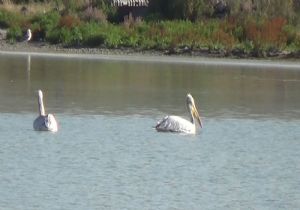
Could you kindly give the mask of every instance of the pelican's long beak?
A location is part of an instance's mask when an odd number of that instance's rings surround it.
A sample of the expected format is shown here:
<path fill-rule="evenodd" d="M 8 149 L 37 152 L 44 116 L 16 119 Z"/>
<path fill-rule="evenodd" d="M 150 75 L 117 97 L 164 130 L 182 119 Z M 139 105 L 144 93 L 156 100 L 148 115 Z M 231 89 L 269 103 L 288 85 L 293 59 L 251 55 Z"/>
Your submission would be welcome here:
<path fill-rule="evenodd" d="M 201 118 L 195 105 L 193 103 L 193 108 L 192 112 L 194 116 L 197 120 L 199 124 L 199 125 L 202 129 L 203 125 L 201 119 Z"/>

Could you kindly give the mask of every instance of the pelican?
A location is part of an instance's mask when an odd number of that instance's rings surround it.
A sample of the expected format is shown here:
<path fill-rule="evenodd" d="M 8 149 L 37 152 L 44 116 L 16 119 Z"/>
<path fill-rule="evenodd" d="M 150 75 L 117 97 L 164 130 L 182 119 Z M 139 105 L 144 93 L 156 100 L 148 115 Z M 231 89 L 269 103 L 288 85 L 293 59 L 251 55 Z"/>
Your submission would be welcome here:
<path fill-rule="evenodd" d="M 55 117 L 51 114 L 45 114 L 45 110 L 43 102 L 43 94 L 41 90 L 38 90 L 38 98 L 39 112 L 39 116 L 34 120 L 33 125 L 34 130 L 39 131 L 49 131 L 56 132 L 58 129 L 57 123 Z"/>
<path fill-rule="evenodd" d="M 25 36 L 25 41 L 27 42 L 31 40 L 32 36 L 31 30 L 29 29 L 28 28 Z"/>
<path fill-rule="evenodd" d="M 189 121 L 178 116 L 168 116 L 164 117 L 161 121 L 159 121 L 155 127 L 157 131 L 168 132 L 175 132 L 180 133 L 195 134 L 196 132 L 196 125 L 195 121 L 196 119 L 202 129 L 202 124 L 200 116 L 195 105 L 194 99 L 193 98 L 191 94 L 187 94 L 186 99 L 187 107 L 190 114 L 190 121 Z"/>

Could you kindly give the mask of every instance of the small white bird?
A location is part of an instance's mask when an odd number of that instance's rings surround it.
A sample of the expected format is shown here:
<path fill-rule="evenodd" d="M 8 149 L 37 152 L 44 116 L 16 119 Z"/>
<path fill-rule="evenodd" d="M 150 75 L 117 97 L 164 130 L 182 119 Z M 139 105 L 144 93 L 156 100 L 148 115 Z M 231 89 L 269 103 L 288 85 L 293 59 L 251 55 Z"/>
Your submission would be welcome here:
<path fill-rule="evenodd" d="M 39 131 L 48 131 L 57 132 L 58 130 L 57 122 L 56 121 L 55 117 L 51 114 L 45 114 L 45 110 L 43 102 L 43 94 L 41 90 L 38 90 L 38 98 L 39 112 L 39 116 L 34 120 L 33 125 L 34 130 Z"/>
<path fill-rule="evenodd" d="M 196 132 L 196 125 L 195 121 L 196 119 L 202 129 L 202 124 L 200 116 L 195 105 L 195 104 L 194 100 L 191 94 L 187 94 L 186 101 L 188 110 L 190 114 L 190 121 L 189 121 L 178 116 L 168 116 L 164 117 L 161 121 L 159 121 L 155 127 L 157 131 L 168 132 L 175 132 L 180 133 L 195 134 Z"/>
<path fill-rule="evenodd" d="M 31 30 L 29 29 L 28 28 L 25 36 L 25 41 L 27 42 L 31 40 L 32 36 Z"/>

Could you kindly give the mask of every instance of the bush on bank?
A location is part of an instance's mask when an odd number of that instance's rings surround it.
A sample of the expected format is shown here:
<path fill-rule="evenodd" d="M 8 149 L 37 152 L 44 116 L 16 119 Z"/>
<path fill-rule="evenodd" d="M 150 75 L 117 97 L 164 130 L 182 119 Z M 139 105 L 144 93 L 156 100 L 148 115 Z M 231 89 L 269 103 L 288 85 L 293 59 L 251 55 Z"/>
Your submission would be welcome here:
<path fill-rule="evenodd" d="M 249 16 L 242 17 L 238 16 L 232 16 L 222 19 L 207 18 L 195 21 L 187 20 L 163 20 L 152 18 L 148 21 L 144 21 L 140 19 L 135 19 L 130 16 L 125 19 L 123 23 L 114 23 L 106 21 L 106 16 L 99 11 L 101 10 L 84 8 L 78 12 L 74 11 L 70 12 L 60 12 L 56 10 L 51 10 L 44 13 L 38 13 L 31 16 L 23 16 L 16 12 L 12 12 L 0 9 L 0 28 L 8 28 L 8 38 L 10 42 L 20 41 L 27 28 L 31 28 L 34 41 L 46 41 L 53 44 L 61 44 L 67 47 L 75 46 L 88 47 L 98 47 L 115 48 L 126 47 L 146 50 L 150 49 L 175 51 L 178 49 L 220 51 L 230 52 L 236 50 L 246 53 L 251 53 L 255 52 L 257 56 L 261 56 L 263 52 L 272 51 L 286 51 L 296 52 L 300 51 L 300 30 L 294 25 L 289 23 L 287 19 L 282 17 L 261 17 L 261 18 Z"/>

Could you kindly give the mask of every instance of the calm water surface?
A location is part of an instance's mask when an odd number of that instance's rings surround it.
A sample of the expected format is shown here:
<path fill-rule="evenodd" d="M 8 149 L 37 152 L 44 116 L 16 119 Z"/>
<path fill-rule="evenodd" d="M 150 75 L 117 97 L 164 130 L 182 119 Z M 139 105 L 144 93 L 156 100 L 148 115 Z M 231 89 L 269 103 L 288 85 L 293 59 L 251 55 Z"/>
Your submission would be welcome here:
<path fill-rule="evenodd" d="M 300 67 L 287 68 L 230 65 L 210 65 L 206 63 L 169 63 L 108 60 L 104 59 L 68 58 L 18 55 L 20 56 L 0 55 L 0 209 L 26 210 L 37 209 L 49 210 L 64 209 L 234 209 L 300 209 Z M 152 128 L 158 120 L 167 114 L 186 116 L 185 96 L 187 92 L 192 93 L 203 117 L 204 129 L 196 135 L 181 135 L 158 133 Z M 35 90 L 43 88 L 47 112 L 55 113 L 60 129 L 56 134 L 35 132 L 32 128 L 32 123 L 37 114 L 37 102 Z"/>

